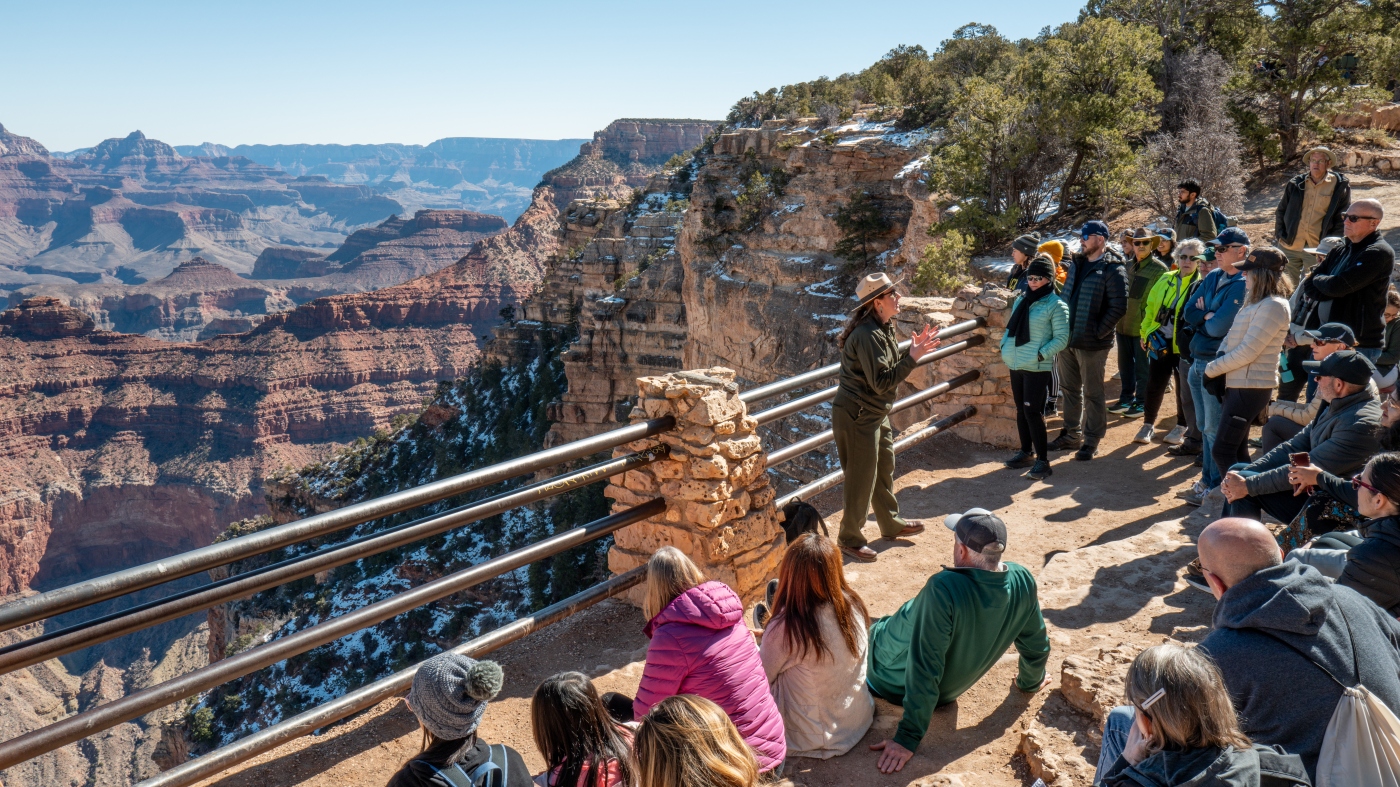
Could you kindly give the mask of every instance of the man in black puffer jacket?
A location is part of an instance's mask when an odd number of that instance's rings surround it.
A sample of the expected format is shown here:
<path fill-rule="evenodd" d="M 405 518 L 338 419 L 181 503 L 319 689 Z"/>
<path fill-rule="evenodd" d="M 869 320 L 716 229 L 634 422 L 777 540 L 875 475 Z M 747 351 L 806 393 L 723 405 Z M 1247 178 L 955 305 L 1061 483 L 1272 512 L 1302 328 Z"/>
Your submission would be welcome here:
<path fill-rule="evenodd" d="M 1345 215 L 1345 242 L 1331 252 L 1303 282 L 1299 310 L 1307 315 L 1303 328 L 1314 329 L 1327 322 L 1342 323 L 1351 328 L 1357 339 L 1357 350 L 1373 361 L 1381 355 L 1384 339 L 1387 284 L 1393 272 L 1395 257 L 1393 248 L 1382 239 L 1378 228 L 1383 215 L 1382 205 L 1372 198 L 1353 202 Z"/>
<path fill-rule="evenodd" d="M 1081 252 L 1073 257 L 1068 276 L 1060 294 L 1070 309 L 1070 338 L 1068 347 L 1056 356 L 1061 388 L 1064 395 L 1063 431 L 1049 446 L 1050 450 L 1078 450 L 1075 456 L 1079 461 L 1092 459 L 1107 428 L 1107 405 L 1104 393 L 1104 373 L 1108 351 L 1113 347 L 1116 322 L 1127 312 L 1129 284 L 1123 258 L 1107 246 L 1109 230 L 1103 221 L 1088 221 L 1081 230 Z"/>
<path fill-rule="evenodd" d="M 1293 561 L 1283 562 L 1281 551 L 1271 532 L 1257 521 L 1229 518 L 1212 523 L 1199 535 L 1198 551 L 1205 578 L 1218 602 L 1213 618 L 1214 630 L 1199 644 L 1218 664 L 1245 732 L 1255 743 L 1278 746 L 1300 756 L 1314 780 L 1325 733 L 1344 688 L 1337 681 L 1351 687 L 1361 683 L 1391 709 L 1400 709 L 1400 624 L 1369 600 L 1349 588 L 1334 584 L 1314 568 Z"/>

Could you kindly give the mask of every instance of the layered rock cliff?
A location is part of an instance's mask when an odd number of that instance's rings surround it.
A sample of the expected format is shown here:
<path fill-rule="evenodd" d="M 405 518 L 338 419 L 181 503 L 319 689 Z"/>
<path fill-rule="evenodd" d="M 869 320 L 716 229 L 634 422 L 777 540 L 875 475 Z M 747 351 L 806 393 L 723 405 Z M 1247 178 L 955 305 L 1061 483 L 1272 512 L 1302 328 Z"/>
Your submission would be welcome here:
<path fill-rule="evenodd" d="M 543 176 L 556 191 L 556 203 L 562 212 L 575 199 L 599 197 L 625 198 L 631 189 L 644 187 L 651 176 L 673 155 L 696 148 L 717 125 L 714 121 L 694 120 L 622 119 L 614 121 L 606 128 L 595 133 L 593 140 L 581 146 L 579 157 Z"/>

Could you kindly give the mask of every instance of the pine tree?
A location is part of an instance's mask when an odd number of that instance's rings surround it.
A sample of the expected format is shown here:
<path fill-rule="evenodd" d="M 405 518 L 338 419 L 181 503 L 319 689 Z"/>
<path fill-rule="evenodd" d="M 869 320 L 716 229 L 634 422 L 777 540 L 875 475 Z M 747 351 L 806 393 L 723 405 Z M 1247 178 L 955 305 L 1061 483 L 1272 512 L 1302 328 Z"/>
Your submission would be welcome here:
<path fill-rule="evenodd" d="M 847 203 L 836 211 L 834 222 L 843 234 L 833 250 L 835 254 L 854 263 L 868 264 L 873 257 L 873 245 L 892 227 L 882 208 L 865 190 L 853 195 Z"/>

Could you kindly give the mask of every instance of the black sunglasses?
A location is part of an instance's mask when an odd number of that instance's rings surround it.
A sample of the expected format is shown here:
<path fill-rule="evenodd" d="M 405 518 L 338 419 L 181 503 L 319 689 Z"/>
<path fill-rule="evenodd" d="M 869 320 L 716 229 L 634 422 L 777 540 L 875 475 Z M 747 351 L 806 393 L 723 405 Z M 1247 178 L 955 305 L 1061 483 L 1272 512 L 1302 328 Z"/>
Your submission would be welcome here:
<path fill-rule="evenodd" d="M 1348 222 L 1354 222 L 1362 220 L 1375 220 L 1379 221 L 1379 217 L 1374 217 L 1349 214 L 1344 214 L 1343 219 Z"/>
<path fill-rule="evenodd" d="M 1134 241 L 1133 244 L 1135 246 L 1147 246 L 1151 245 L 1151 241 L 1147 240 L 1141 241 Z"/>

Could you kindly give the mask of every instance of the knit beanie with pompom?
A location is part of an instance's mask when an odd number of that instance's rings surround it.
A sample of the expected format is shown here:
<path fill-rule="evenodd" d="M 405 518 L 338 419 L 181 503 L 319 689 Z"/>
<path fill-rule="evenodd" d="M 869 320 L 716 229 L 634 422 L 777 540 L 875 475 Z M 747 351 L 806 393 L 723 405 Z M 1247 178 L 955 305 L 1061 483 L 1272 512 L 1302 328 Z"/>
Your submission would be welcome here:
<path fill-rule="evenodd" d="M 440 740 L 458 740 L 468 737 L 477 729 L 489 701 L 499 693 L 503 684 L 503 671 L 495 661 L 480 661 L 451 652 L 444 652 L 426 661 L 419 667 L 407 698 L 408 705 L 426 729 Z"/>

